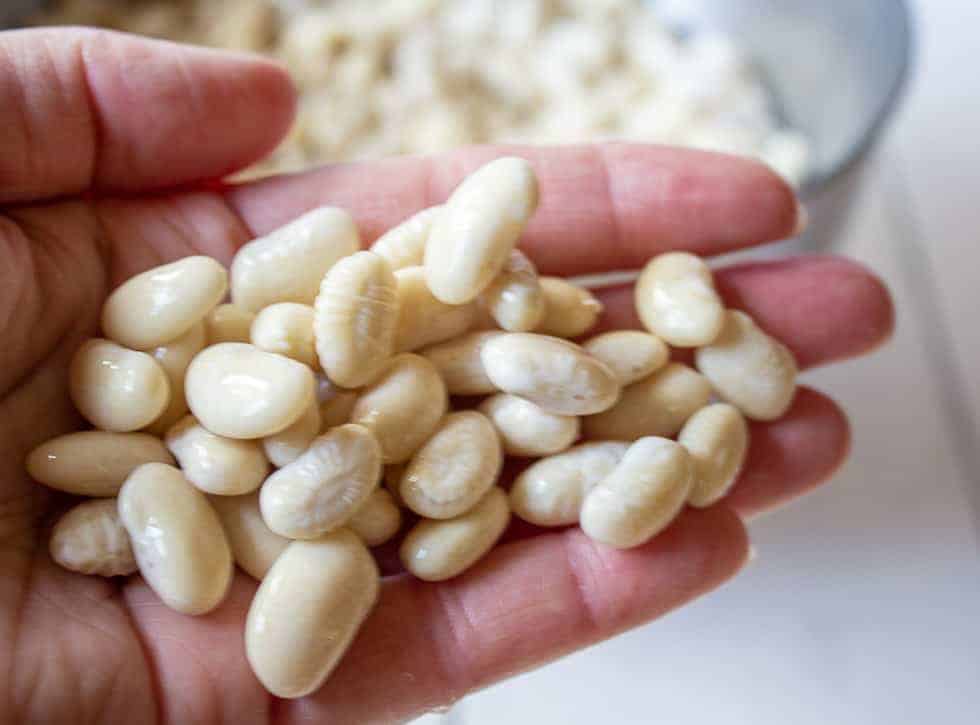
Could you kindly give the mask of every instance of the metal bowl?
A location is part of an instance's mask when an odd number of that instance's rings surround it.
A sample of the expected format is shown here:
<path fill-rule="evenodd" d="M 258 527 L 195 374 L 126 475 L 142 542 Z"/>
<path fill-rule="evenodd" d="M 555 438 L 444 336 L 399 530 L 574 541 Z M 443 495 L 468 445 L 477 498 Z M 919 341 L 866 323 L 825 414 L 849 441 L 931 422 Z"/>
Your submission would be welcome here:
<path fill-rule="evenodd" d="M 812 248 L 831 244 L 856 194 L 864 159 L 879 138 L 901 95 L 912 59 L 912 17 L 904 0 L 651 0 L 680 31 L 689 26 L 707 26 L 725 31 L 746 48 L 764 74 L 788 123 L 804 131 L 812 142 L 812 167 L 801 191 L 810 212 L 811 224 L 802 244 Z M 44 4 L 42 0 L 6 0 L 0 8 L 0 27 L 16 25 L 29 11 Z"/>
<path fill-rule="evenodd" d="M 812 144 L 812 168 L 801 190 L 810 214 L 811 226 L 802 241 L 805 247 L 824 247 L 832 243 L 856 195 L 865 158 L 874 147 L 902 94 L 913 57 L 912 18 L 906 0 L 654 0 L 667 18 L 682 30 L 686 26 L 707 26 L 725 31 L 746 48 L 765 76 L 787 123 L 806 132 Z"/>

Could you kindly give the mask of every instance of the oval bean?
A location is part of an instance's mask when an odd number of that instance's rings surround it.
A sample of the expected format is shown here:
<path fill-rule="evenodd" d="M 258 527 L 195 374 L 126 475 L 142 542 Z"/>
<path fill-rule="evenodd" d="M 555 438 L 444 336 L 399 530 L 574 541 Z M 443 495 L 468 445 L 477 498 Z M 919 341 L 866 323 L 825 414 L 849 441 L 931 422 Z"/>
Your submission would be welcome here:
<path fill-rule="evenodd" d="M 207 344 L 213 345 L 225 342 L 232 342 L 249 343 L 251 338 L 251 327 L 256 317 L 255 313 L 238 305 L 229 303 L 219 305 L 211 311 L 205 319 L 207 338 Z"/>
<path fill-rule="evenodd" d="M 216 608 L 225 597 L 233 571 L 231 552 L 221 523 L 204 494 L 192 485 L 179 470 L 164 464 L 150 463 L 137 468 L 127 479 L 119 493 L 118 502 L 119 516 L 129 535 L 139 569 L 146 582 L 166 605 L 177 611 L 192 615 L 203 614 Z"/>
<path fill-rule="evenodd" d="M 116 498 L 89 500 L 73 507 L 60 518 L 53 529 L 49 544 L 49 549 L 52 559 L 65 569 L 84 574 L 108 577 L 130 575 L 138 569 L 128 535 L 118 516 Z"/>
<path fill-rule="evenodd" d="M 490 340 L 505 333 L 495 330 L 488 330 L 469 333 L 448 341 L 424 349 L 420 353 L 434 365 L 445 382 L 448 392 L 452 395 L 480 395 L 494 393 L 497 389 L 487 376 L 481 358 L 482 347 Z"/>
<path fill-rule="evenodd" d="M 417 451 L 404 473 L 400 488 L 400 497 L 406 506 L 420 515 L 435 519 L 453 518 L 472 508 L 495 483 L 502 464 L 502 452 L 499 438 L 493 425 L 487 417 L 475 411 L 465 411 L 449 414 L 424 445 Z"/>
<path fill-rule="evenodd" d="M 453 519 L 439 520 L 422 520 L 413 527 L 406 536 L 400 548 L 400 558 L 406 569 L 417 577 L 426 581 L 443 581 L 458 575 L 473 565 L 489 551 L 507 528 L 510 516 L 506 494 L 498 487 L 492 487 L 481 501 L 467 512 Z"/>
<path fill-rule="evenodd" d="M 607 364 L 614 373 L 621 386 L 626 386 L 643 379 L 665 366 L 669 362 L 670 350 L 662 340 L 654 335 L 644 332 L 629 330 L 619 330 L 598 335 L 585 342 L 582 347 L 586 352 Z"/>
<path fill-rule="evenodd" d="M 527 457 L 538 457 L 554 454 L 569 448 L 579 435 L 580 425 L 578 417 L 553 414 L 542 409 L 533 402 L 517 396 L 501 393 L 488 398 L 479 406 L 479 410 L 490 419 L 500 436 L 504 451 L 508 455 Z"/>
<path fill-rule="evenodd" d="M 488 163 L 467 177 L 454 191 L 433 223 L 425 249 L 424 264 L 428 286 L 437 298 L 448 304 L 462 304 L 474 300 L 492 281 L 502 269 L 536 207 L 538 200 L 537 182 L 529 163 L 520 158 L 506 157 Z"/>
<path fill-rule="evenodd" d="M 706 345 L 716 338 L 721 329 L 724 316 L 724 305 L 715 289 L 711 270 L 703 260 L 692 254 L 681 252 L 671 252 L 654 257 L 642 271 L 635 288 L 635 302 L 638 314 L 644 326 L 668 343 L 677 347 L 694 347 Z"/>
<path fill-rule="evenodd" d="M 255 492 L 241 496 L 213 496 L 209 499 L 223 526 L 236 564 L 254 579 L 261 581 L 276 560 L 288 546 L 291 540 L 272 531 L 262 518 L 259 503 L 259 492 Z"/>
<path fill-rule="evenodd" d="M 146 463 L 154 462 L 174 464 L 174 459 L 161 441 L 156 437 L 143 433 L 117 433 L 102 431 L 83 431 L 63 435 L 42 443 L 30 452 L 26 460 L 26 470 L 33 479 L 49 487 L 75 495 L 97 497 L 115 496 L 125 480 L 134 469 Z"/>
<path fill-rule="evenodd" d="M 500 328 L 513 332 L 528 332 L 538 327 L 544 318 L 546 310 L 546 298 L 536 268 L 529 258 L 520 251 L 515 249 L 511 253 L 505 266 L 483 293 L 480 300 Z"/>
<path fill-rule="evenodd" d="M 564 415 L 585 415 L 600 412 L 613 406 L 619 397 L 620 389 L 611 370 L 602 362 L 588 355 L 579 347 L 558 338 L 528 333 L 508 333 L 486 341 L 480 354 L 487 376 L 498 389 L 529 399 L 548 412 Z"/>
<path fill-rule="evenodd" d="M 264 308 L 257 315 L 251 327 L 250 338 L 253 345 L 265 351 L 286 356 L 313 368 L 318 364 L 314 340 L 314 309 L 308 305 L 287 302 L 274 304 Z"/>
<path fill-rule="evenodd" d="M 343 529 L 316 540 L 292 542 L 278 558 L 266 575 L 254 597 L 247 616 L 245 638 L 246 654 L 251 667 L 264 687 L 276 697 L 297 698 L 312 693 L 323 683 L 340 660 L 375 603 L 379 589 L 380 577 L 374 560 L 364 544 L 349 530 Z"/>
<path fill-rule="evenodd" d="M 277 302 L 294 302 L 311 305 L 317 295 L 323 276 L 339 260 L 360 250 L 360 239 L 354 221 L 346 211 L 331 207 L 321 207 L 311 211 L 282 227 L 241 247 L 235 256 L 231 268 L 231 285 L 232 301 L 241 308 L 254 312 Z"/>
<path fill-rule="evenodd" d="M 266 437 L 282 431 L 298 419 L 315 400 L 314 375 L 308 367 L 288 358 L 263 351 L 251 345 L 239 343 L 222 343 L 205 349 L 190 364 L 185 381 L 185 388 L 188 404 L 195 417 L 211 432 L 228 437 L 247 439 Z"/>
<path fill-rule="evenodd" d="M 399 314 L 395 336 L 395 350 L 399 352 L 412 351 L 422 347 L 452 339 L 468 331 L 475 318 L 475 304 L 449 305 L 438 300 L 427 287 L 424 272 L 421 267 L 409 267 L 396 271 Z"/>
<path fill-rule="evenodd" d="M 693 477 L 693 467 L 689 456 L 681 445 L 666 438 L 644 437 L 632 444 L 614 470 L 587 494 L 582 506 L 580 520 L 582 529 L 590 538 L 615 548 L 630 548 L 644 544 L 669 525 L 682 509 L 691 489 Z"/>
<path fill-rule="evenodd" d="M 176 458 L 185 476 L 194 486 L 207 493 L 228 496 L 243 495 L 255 490 L 261 485 L 269 471 L 269 464 L 258 441 L 233 439 L 217 435 L 204 428 L 192 415 L 188 415 L 172 427 L 165 437 L 166 445 Z"/>
<path fill-rule="evenodd" d="M 362 425 L 372 431 L 381 445 L 384 463 L 405 463 L 434 431 L 448 408 L 448 399 L 444 383 L 431 363 L 421 356 L 406 353 L 395 356 L 379 380 L 364 390 L 355 403 L 350 418 L 351 422 Z"/>
<path fill-rule="evenodd" d="M 725 496 L 734 484 L 743 465 L 749 445 L 749 431 L 745 419 L 735 407 L 724 403 L 718 403 L 701 409 L 690 418 L 678 436 L 678 441 L 688 452 L 694 465 L 694 481 L 688 500 L 689 505 L 699 508 L 710 506 Z"/>
<path fill-rule="evenodd" d="M 633 441 L 646 436 L 656 436 L 667 437 L 676 435 L 691 416 L 710 402 L 712 392 L 710 383 L 705 377 L 685 365 L 678 363 L 672 363 L 645 379 L 626 387 L 617 403 L 606 411 L 583 419 L 583 431 L 588 438 Z"/>
<path fill-rule="evenodd" d="M 341 260 L 331 268 L 324 278 L 314 304 L 315 314 L 314 330 L 317 354 L 322 367 L 332 382 L 343 387 L 353 388 L 368 384 L 378 377 L 393 352 L 399 312 L 396 279 L 384 259 L 370 252 L 359 252 Z"/>
<path fill-rule="evenodd" d="M 385 258 L 392 270 L 396 272 L 403 268 L 422 265 L 424 260 L 424 251 L 434 219 L 443 207 L 435 206 L 420 211 L 379 237 L 370 248 L 371 251 Z"/>
<path fill-rule="evenodd" d="M 348 522 L 349 528 L 362 539 L 367 546 L 371 547 L 381 545 L 395 536 L 399 531 L 401 524 L 401 512 L 390 492 L 382 488 L 376 488 Z"/>
<path fill-rule="evenodd" d="M 404 503 L 401 499 L 400 492 L 400 487 L 402 478 L 407 467 L 407 463 L 385 465 L 383 470 L 382 481 L 384 486 L 392 497 L 395 504 L 400 507 L 404 507 Z"/>
<path fill-rule="evenodd" d="M 570 525 L 578 522 L 582 504 L 587 493 L 616 467 L 629 447 L 628 443 L 613 441 L 597 441 L 578 445 L 564 452 L 544 458 L 534 463 L 517 477 L 510 492 L 510 502 L 513 512 L 522 519 L 539 526 L 549 527 Z"/>
<path fill-rule="evenodd" d="M 131 278 L 118 287 L 107 299 L 102 311 L 101 325 L 106 337 L 132 349 L 147 350 L 174 341 L 203 319 L 223 298 L 228 288 L 228 273 L 216 260 L 205 256 L 192 256 L 149 270 Z"/>
<path fill-rule="evenodd" d="M 170 389 L 170 401 L 163 413 L 146 428 L 147 432 L 160 436 L 164 435 L 168 429 L 188 412 L 184 387 L 184 380 L 188 366 L 192 360 L 206 345 L 206 335 L 204 322 L 199 322 L 180 338 L 166 345 L 155 348 L 150 353 L 163 369 L 167 376 Z"/>
<path fill-rule="evenodd" d="M 262 439 L 262 447 L 268 460 L 277 467 L 283 467 L 297 459 L 306 450 L 321 431 L 321 425 L 320 406 L 315 400 L 300 417 L 292 424 L 281 432 Z"/>
<path fill-rule="evenodd" d="M 603 304 L 588 290 L 558 277 L 541 277 L 540 284 L 545 300 L 544 306 L 545 312 L 541 321 L 535 331 L 541 334 L 564 338 L 575 338 L 584 334 L 595 325 L 603 310 Z"/>
<path fill-rule="evenodd" d="M 312 539 L 343 526 L 354 514 L 376 487 L 381 474 L 381 450 L 375 437 L 362 426 L 346 424 L 318 437 L 300 457 L 269 476 L 261 490 L 260 505 L 264 520 L 275 533 L 294 539 Z"/>
<path fill-rule="evenodd" d="M 135 431 L 148 425 L 163 413 L 170 401 L 170 389 L 166 374 L 160 365 L 150 355 L 122 347 L 111 341 L 96 338 L 84 342 L 72 358 L 69 374 L 69 388 L 71 397 L 80 414 L 98 428 L 113 432 Z"/>
<path fill-rule="evenodd" d="M 738 408 L 748 418 L 761 421 L 770 421 L 780 418 L 789 409 L 795 395 L 798 370 L 795 359 L 787 347 L 762 331 L 747 314 L 729 309 L 721 332 L 712 344 L 696 351 L 695 358 L 698 369 L 706 376 L 720 397 Z"/>

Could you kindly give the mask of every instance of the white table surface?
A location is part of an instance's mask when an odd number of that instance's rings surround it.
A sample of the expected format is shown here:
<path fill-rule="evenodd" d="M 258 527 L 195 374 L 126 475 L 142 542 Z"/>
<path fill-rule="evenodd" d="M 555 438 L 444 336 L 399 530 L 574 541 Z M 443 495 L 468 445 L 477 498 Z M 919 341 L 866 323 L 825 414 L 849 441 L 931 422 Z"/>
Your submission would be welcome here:
<path fill-rule="evenodd" d="M 721 590 L 660 621 L 464 700 L 446 719 L 464 725 L 632 723 L 794 725 L 834 723 L 869 725 L 980 723 L 980 439 L 977 422 L 980 411 L 980 323 L 980 228 L 980 85 L 975 70 L 980 4 L 951 0 L 919 1 L 919 63 L 904 109 L 875 159 L 856 212 L 842 237 L 840 251 L 868 263 L 886 279 L 895 293 L 900 323 L 893 343 L 868 358 L 808 374 L 807 382 L 839 397 L 851 416 L 855 434 L 854 457 L 832 483 L 814 495 L 750 523 L 757 556 L 739 578 Z"/>

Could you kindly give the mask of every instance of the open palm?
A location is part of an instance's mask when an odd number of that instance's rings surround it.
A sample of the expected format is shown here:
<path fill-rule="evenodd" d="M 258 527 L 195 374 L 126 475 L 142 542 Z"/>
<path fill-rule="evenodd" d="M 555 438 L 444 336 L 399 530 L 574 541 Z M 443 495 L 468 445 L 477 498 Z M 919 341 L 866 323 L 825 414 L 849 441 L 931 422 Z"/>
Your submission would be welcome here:
<path fill-rule="evenodd" d="M 748 543 L 740 518 L 798 495 L 827 478 L 847 453 L 846 418 L 827 397 L 802 388 L 785 420 L 755 425 L 747 470 L 728 500 L 710 510 L 685 512 L 667 531 L 639 550 L 615 551 L 593 544 L 575 529 L 553 532 L 520 531 L 463 577 L 435 587 L 400 575 L 385 578 L 379 604 L 338 670 L 318 694 L 297 702 L 278 702 L 262 689 L 244 661 L 243 618 L 256 584 L 238 574 L 227 602 L 207 617 L 189 618 L 164 608 L 137 576 L 121 583 L 63 572 L 47 556 L 45 529 L 66 500 L 29 481 L 21 465 L 27 452 L 41 441 L 81 426 L 66 392 L 66 365 L 78 343 L 97 332 L 98 311 L 108 291 L 121 280 L 167 260 L 202 252 L 229 263 L 236 246 L 320 204 L 350 209 L 368 241 L 412 212 L 442 200 L 466 173 L 503 150 L 480 147 L 433 160 L 404 159 L 340 166 L 234 187 L 211 182 L 252 162 L 273 147 L 290 123 L 294 100 L 287 77 L 271 63 L 93 31 L 50 30 L 0 33 L 0 642 L 0 722 L 255 722 L 299 720 L 345 724 L 398 720 L 451 701 L 467 692 L 654 618 L 727 580 L 744 562 Z M 545 274 L 581 274 L 635 267 L 660 250 L 679 247 L 708 255 L 790 235 L 798 219 L 793 194 L 760 165 L 718 156 L 631 144 L 562 149 L 506 149 L 532 160 L 541 181 L 543 203 L 522 244 Z M 805 258 L 724 269 L 717 278 L 724 297 L 790 346 L 804 367 L 860 354 L 886 338 L 893 322 L 890 301 L 880 283 L 852 263 L 832 258 Z M 602 291 L 605 327 L 636 327 L 629 288 Z"/>

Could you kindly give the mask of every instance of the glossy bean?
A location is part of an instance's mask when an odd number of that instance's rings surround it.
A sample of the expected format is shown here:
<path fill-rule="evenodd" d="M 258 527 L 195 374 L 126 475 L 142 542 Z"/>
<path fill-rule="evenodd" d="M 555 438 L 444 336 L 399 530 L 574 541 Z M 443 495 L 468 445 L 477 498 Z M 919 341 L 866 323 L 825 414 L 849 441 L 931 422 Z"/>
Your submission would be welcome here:
<path fill-rule="evenodd" d="M 125 432 L 138 430 L 150 424 L 163 413 L 170 401 L 170 386 L 163 368 L 148 354 L 128 349 L 110 341 L 96 338 L 84 342 L 72 359 L 69 371 L 69 389 L 72 400 L 80 413 L 97 428 L 114 432 Z"/>
<path fill-rule="evenodd" d="M 449 304 L 462 304 L 474 300 L 492 281 L 504 267 L 526 224 L 535 210 L 538 202 L 537 182 L 529 163 L 521 158 L 505 157 L 488 163 L 467 177 L 454 191 L 433 223 L 425 250 L 424 265 L 428 286 L 437 298 Z"/>
<path fill-rule="evenodd" d="M 350 418 L 351 422 L 364 426 L 373 432 L 380 443 L 385 463 L 405 463 L 434 431 L 447 410 L 448 399 L 444 383 L 433 365 L 427 360 L 417 355 L 405 353 L 394 357 L 378 381 L 364 390 L 355 402 Z"/>
<path fill-rule="evenodd" d="M 223 298 L 228 288 L 228 275 L 223 266 L 214 259 L 204 256 L 191 256 L 144 272 L 129 279 L 113 291 L 107 299 L 103 308 L 101 322 L 106 337 L 126 347 L 139 350 L 148 350 L 174 341 L 203 319 Z"/>
<path fill-rule="evenodd" d="M 400 548 L 401 561 L 407 570 L 420 579 L 427 581 L 443 581 L 459 575 L 487 554 L 506 529 L 510 518 L 507 496 L 499 487 L 492 487 L 475 507 L 455 518 L 443 520 L 422 520 L 413 527 L 406 536 Z"/>
<path fill-rule="evenodd" d="M 262 685 L 276 697 L 297 698 L 313 693 L 324 682 L 340 660 L 372 608 L 378 596 L 380 577 L 374 560 L 364 544 L 350 530 L 342 529 L 315 540 L 292 542 L 270 568 L 254 597 L 246 619 L 245 644 L 248 661 Z"/>
<path fill-rule="evenodd" d="M 231 267 L 231 290 L 233 303 L 253 313 L 277 302 L 294 302 L 311 305 L 318 293 L 321 281 L 330 268 L 339 260 L 358 251 L 360 240 L 354 221 L 346 211 L 332 207 L 320 207 L 305 214 L 286 225 L 241 247 L 236 254 Z"/>
<path fill-rule="evenodd" d="M 220 604 L 228 590 L 233 570 L 231 552 L 220 520 L 203 493 L 193 486 L 178 469 L 164 464 L 150 463 L 137 468 L 127 479 L 119 493 L 118 502 L 119 516 L 129 535 L 142 577 L 166 605 L 179 612 L 196 615 L 211 611 Z"/>
<path fill-rule="evenodd" d="M 282 431 L 296 421 L 315 400 L 315 377 L 309 367 L 288 358 L 263 351 L 251 345 L 239 343 L 222 343 L 205 349 L 191 363 L 184 383 L 188 404 L 195 417 L 211 432 L 228 437 L 247 439 L 266 437 Z"/>
<path fill-rule="evenodd" d="M 693 468 L 689 455 L 680 444 L 665 438 L 645 437 L 632 444 L 613 471 L 588 492 L 582 506 L 580 521 L 583 532 L 595 540 L 616 548 L 631 548 L 644 544 L 669 525 L 682 509 L 691 489 L 693 478 Z"/>

